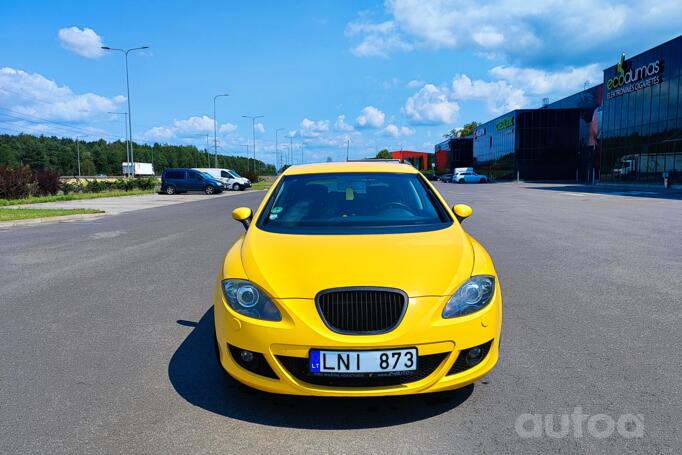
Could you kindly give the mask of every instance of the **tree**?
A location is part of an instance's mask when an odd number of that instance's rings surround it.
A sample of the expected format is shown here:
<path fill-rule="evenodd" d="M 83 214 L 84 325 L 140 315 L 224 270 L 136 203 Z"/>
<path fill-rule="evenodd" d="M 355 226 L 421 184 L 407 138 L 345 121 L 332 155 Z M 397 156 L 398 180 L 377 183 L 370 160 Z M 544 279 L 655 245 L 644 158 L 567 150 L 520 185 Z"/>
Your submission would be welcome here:
<path fill-rule="evenodd" d="M 390 153 L 387 149 L 383 149 L 377 153 L 375 157 L 375 159 L 392 159 L 392 157 Z"/>
<path fill-rule="evenodd" d="M 479 122 L 473 121 L 472 122 L 465 124 L 462 128 L 458 129 L 452 129 L 447 133 L 442 136 L 447 139 L 461 138 L 466 137 L 472 135 L 477 127 L 481 125 Z"/>

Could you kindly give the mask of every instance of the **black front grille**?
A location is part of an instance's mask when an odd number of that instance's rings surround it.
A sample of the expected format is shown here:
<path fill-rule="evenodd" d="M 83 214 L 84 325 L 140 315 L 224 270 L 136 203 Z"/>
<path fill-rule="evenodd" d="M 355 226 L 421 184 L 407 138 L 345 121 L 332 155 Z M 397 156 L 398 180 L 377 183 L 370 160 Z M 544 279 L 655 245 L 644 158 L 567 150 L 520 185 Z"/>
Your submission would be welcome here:
<path fill-rule="evenodd" d="M 327 373 L 310 373 L 309 368 L 309 358 L 304 358 L 281 356 L 276 357 L 288 371 L 299 380 L 310 384 L 334 387 L 384 387 L 405 384 L 418 381 L 431 375 L 441 364 L 449 353 L 437 353 L 439 354 L 423 355 L 418 357 L 417 370 L 398 374 L 367 373 L 348 375 L 331 375 Z"/>
<path fill-rule="evenodd" d="M 388 332 L 396 327 L 402 318 L 406 308 L 407 297 L 402 291 L 382 288 L 346 288 L 324 291 L 319 294 L 316 299 L 318 310 L 325 324 L 333 331 L 346 334 L 375 334 Z"/>

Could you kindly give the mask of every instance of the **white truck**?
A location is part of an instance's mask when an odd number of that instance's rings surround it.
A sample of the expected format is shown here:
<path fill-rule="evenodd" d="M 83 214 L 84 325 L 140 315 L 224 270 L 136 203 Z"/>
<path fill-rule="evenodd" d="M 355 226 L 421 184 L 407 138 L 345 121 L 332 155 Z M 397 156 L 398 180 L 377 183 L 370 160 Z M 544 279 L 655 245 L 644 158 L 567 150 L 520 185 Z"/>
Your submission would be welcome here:
<path fill-rule="evenodd" d="M 194 169 L 208 174 L 224 183 L 226 188 L 235 191 L 242 191 L 251 186 L 251 180 L 241 176 L 235 171 L 231 169 L 217 168 L 192 168 Z"/>
<path fill-rule="evenodd" d="M 138 176 L 155 176 L 152 163 L 134 162 L 135 163 L 127 162 L 122 162 L 122 176 L 131 176 L 133 175 Z"/>

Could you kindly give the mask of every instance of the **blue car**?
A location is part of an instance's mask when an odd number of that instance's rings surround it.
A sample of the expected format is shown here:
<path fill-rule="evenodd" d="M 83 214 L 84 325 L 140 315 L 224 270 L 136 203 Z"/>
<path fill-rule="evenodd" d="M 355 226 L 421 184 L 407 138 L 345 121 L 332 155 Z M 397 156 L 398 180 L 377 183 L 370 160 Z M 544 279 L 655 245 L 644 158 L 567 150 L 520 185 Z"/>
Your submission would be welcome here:
<path fill-rule="evenodd" d="M 222 182 L 207 174 L 196 170 L 181 168 L 170 168 L 163 171 L 161 185 L 161 191 L 169 195 L 191 191 L 202 191 L 206 194 L 211 194 L 220 193 L 226 189 Z"/>

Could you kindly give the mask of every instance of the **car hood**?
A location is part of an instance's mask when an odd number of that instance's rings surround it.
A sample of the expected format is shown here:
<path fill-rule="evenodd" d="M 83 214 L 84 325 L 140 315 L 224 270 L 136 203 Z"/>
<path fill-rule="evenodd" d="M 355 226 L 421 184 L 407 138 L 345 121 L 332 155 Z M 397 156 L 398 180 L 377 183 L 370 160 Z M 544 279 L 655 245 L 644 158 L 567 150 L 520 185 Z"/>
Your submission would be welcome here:
<path fill-rule="evenodd" d="M 402 234 L 354 235 L 296 235 L 265 232 L 252 225 L 245 237 L 242 247 L 241 256 L 244 270 L 249 280 L 257 284 L 275 298 L 314 298 L 318 292 L 330 288 L 360 286 L 387 287 L 401 289 L 411 297 L 430 295 L 448 295 L 453 293 L 458 285 L 470 277 L 474 260 L 471 243 L 459 225 L 454 224 L 445 229 L 427 232 Z"/>

